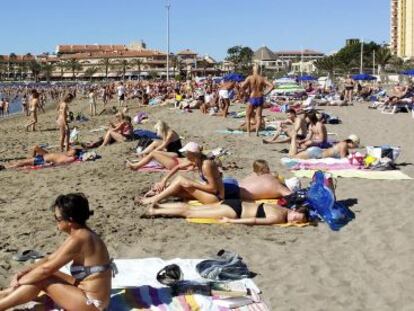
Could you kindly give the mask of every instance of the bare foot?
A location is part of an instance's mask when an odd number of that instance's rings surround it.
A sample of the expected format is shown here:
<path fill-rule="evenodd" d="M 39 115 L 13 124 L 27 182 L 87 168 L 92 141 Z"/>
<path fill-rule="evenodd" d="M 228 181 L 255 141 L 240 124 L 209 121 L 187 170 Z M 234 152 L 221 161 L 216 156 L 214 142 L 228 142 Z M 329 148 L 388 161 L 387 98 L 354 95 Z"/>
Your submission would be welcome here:
<path fill-rule="evenodd" d="M 153 204 L 154 202 L 153 197 L 148 198 L 140 196 L 136 196 L 134 200 L 135 203 L 143 205 Z"/>

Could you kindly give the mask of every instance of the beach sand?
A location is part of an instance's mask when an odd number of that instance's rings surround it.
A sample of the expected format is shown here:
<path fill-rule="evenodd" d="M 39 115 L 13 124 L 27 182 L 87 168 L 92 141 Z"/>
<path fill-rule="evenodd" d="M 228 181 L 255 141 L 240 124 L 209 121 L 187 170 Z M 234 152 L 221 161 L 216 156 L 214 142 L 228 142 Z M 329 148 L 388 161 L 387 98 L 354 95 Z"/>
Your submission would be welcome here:
<path fill-rule="evenodd" d="M 183 219 L 139 219 L 145 207 L 133 205 L 132 196 L 144 193 L 163 173 L 135 173 L 124 168 L 124 162 L 135 142 L 112 145 L 98 152 L 103 158 L 94 162 L 78 163 L 63 167 L 28 171 L 0 171 L 0 286 L 7 286 L 10 275 L 22 266 L 12 260 L 12 255 L 19 249 L 36 249 L 46 253 L 54 250 L 65 237 L 58 232 L 49 206 L 57 195 L 74 191 L 86 193 L 95 212 L 89 224 L 106 240 L 112 256 L 116 258 L 160 257 L 165 258 L 202 258 L 211 256 L 223 248 L 238 252 L 257 275 L 254 280 L 263 291 L 263 296 L 272 310 L 414 310 L 414 215 L 412 211 L 414 188 L 412 180 L 388 181 L 353 179 L 338 179 L 336 195 L 338 199 L 356 203 L 351 207 L 357 218 L 339 232 L 332 232 L 325 223 L 315 227 L 298 228 L 254 227 L 239 225 L 209 225 L 187 224 Z M 280 167 L 279 159 L 284 156 L 276 151 L 288 145 L 262 145 L 261 139 L 244 135 L 225 135 L 216 133 L 217 129 L 238 125 L 239 120 L 205 116 L 198 112 L 185 113 L 164 107 L 140 109 L 150 113 L 150 123 L 139 127 L 151 129 L 158 119 L 166 120 L 186 141 L 195 141 L 203 144 L 205 149 L 224 147 L 232 153 L 224 159 L 224 164 L 235 160 L 243 169 L 226 171 L 226 176 L 242 177 L 250 173 L 253 159 L 266 159 L 273 169 L 288 177 L 290 173 Z M 352 107 L 325 108 L 329 112 L 338 115 L 344 122 L 339 125 L 328 125 L 328 131 L 337 133 L 342 140 L 352 133 L 359 135 L 363 145 L 393 144 L 403 147 L 398 162 L 406 164 L 400 169 L 414 178 L 414 121 L 409 114 L 385 115 L 367 108 L 367 104 L 357 104 Z M 0 122 L 0 162 L 12 158 L 25 156 L 32 145 L 43 142 L 56 146 L 58 141 L 54 109 L 45 114 L 39 113 L 39 128 L 46 131 L 31 133 L 25 133 L 23 116 Z M 79 125 L 82 142 L 98 137 L 101 133 L 90 133 L 89 130 L 106 124 L 111 116 L 101 116 Z M 71 111 L 86 113 L 88 105 L 86 100 L 71 104 Z M 282 120 L 284 114 L 267 114 Z M 243 108 L 237 105 L 233 110 Z"/>

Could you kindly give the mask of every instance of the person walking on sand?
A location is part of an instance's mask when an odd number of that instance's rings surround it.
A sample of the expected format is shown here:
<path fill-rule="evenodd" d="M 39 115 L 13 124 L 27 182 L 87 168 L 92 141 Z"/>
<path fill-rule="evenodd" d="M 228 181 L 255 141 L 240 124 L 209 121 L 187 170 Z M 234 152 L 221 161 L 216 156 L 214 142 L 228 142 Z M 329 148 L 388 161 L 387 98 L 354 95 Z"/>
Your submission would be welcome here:
<path fill-rule="evenodd" d="M 235 86 L 235 82 L 231 81 L 224 81 L 221 85 L 219 91 L 220 108 L 221 108 L 223 117 L 227 119 L 228 112 L 230 105 L 230 92 Z"/>
<path fill-rule="evenodd" d="M 65 148 L 65 142 L 66 144 L 66 151 L 69 151 L 69 143 L 70 131 L 68 123 L 68 104 L 73 100 L 74 96 L 70 93 L 65 96 L 63 100 L 57 107 L 58 114 L 57 121 L 56 121 L 59 127 L 60 135 L 60 148 L 61 152 L 63 152 Z"/>
<path fill-rule="evenodd" d="M 241 86 L 242 90 L 249 90 L 249 96 L 248 105 L 246 111 L 246 116 L 247 132 L 250 136 L 250 119 L 255 109 L 256 111 L 256 124 L 262 124 L 262 114 L 264 101 L 264 97 L 273 89 L 273 85 L 258 73 L 258 66 L 254 64 L 252 75 L 248 76 Z M 258 136 L 259 130 L 260 127 L 256 127 L 256 136 Z M 265 88 L 268 87 L 268 89 Z"/>
<path fill-rule="evenodd" d="M 118 102 L 120 107 L 122 107 L 124 106 L 125 96 L 125 88 L 122 81 L 120 84 L 117 88 Z"/>
<path fill-rule="evenodd" d="M 37 114 L 37 112 L 40 106 L 39 99 L 39 94 L 35 88 L 31 93 L 31 97 L 32 97 L 29 104 L 29 116 L 31 116 L 31 120 L 30 121 L 26 126 L 26 131 L 29 131 L 29 128 L 32 127 L 32 131 L 36 131 L 36 125 L 38 121 Z"/>

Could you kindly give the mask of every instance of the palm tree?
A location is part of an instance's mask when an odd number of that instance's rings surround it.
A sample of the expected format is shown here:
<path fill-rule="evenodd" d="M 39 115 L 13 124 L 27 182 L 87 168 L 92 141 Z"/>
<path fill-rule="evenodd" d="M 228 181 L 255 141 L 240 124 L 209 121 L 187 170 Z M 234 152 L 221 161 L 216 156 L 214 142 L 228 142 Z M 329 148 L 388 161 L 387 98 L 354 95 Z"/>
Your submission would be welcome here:
<path fill-rule="evenodd" d="M 72 78 L 75 79 L 75 75 L 76 71 L 80 71 L 82 70 L 82 66 L 79 62 L 78 60 L 74 59 L 69 59 L 67 62 L 67 66 L 69 67 L 72 72 Z"/>
<path fill-rule="evenodd" d="M 36 61 L 37 60 L 31 60 L 28 65 L 29 69 L 32 73 L 33 77 L 36 83 L 38 80 L 38 76 L 41 71 L 41 64 Z"/>
<path fill-rule="evenodd" d="M 62 61 L 61 61 L 55 65 L 60 69 L 60 78 L 62 81 L 64 73 L 64 72 L 67 67 L 67 66 L 66 62 Z"/>
<path fill-rule="evenodd" d="M 399 71 L 403 70 L 404 64 L 404 60 L 401 58 L 395 55 L 394 56 L 393 55 L 389 61 L 389 62 L 392 66 L 394 71 L 401 72 Z"/>
<path fill-rule="evenodd" d="M 50 79 L 54 69 L 54 65 L 51 63 L 46 63 L 41 65 L 41 72 L 45 75 L 47 82 L 50 82 Z"/>
<path fill-rule="evenodd" d="M 11 53 L 9 54 L 8 67 L 8 74 L 10 78 L 10 76 L 12 71 L 14 71 L 14 68 L 15 62 L 17 58 L 17 55 L 15 53 Z M 14 76 L 14 72 L 13 73 L 13 78 Z"/>
<path fill-rule="evenodd" d="M 125 59 L 122 59 L 117 61 L 113 64 L 112 68 L 117 69 L 115 68 L 120 68 L 122 71 L 122 80 L 125 80 L 126 70 L 131 67 L 130 66 L 129 61 Z"/>
<path fill-rule="evenodd" d="M 111 59 L 109 58 L 106 58 L 102 59 L 99 63 L 100 65 L 104 67 L 105 71 L 105 79 L 109 78 L 108 77 L 108 73 L 109 69 L 111 66 Z"/>
<path fill-rule="evenodd" d="M 174 56 L 171 61 L 172 61 L 173 68 L 173 72 L 174 78 L 176 75 L 176 70 L 178 70 L 178 71 L 181 76 L 181 72 L 183 64 L 183 63 L 180 57 Z"/>
<path fill-rule="evenodd" d="M 378 65 L 378 75 L 381 75 L 381 72 L 384 67 L 389 63 L 392 58 L 392 54 L 390 50 L 389 49 L 385 47 L 382 47 L 376 51 L 376 61 Z"/>
<path fill-rule="evenodd" d="M 94 74 L 98 72 L 98 68 L 96 67 L 90 67 L 85 70 L 85 77 L 89 77 L 90 79 L 91 82 L 92 80 L 92 78 Z"/>
<path fill-rule="evenodd" d="M 204 59 L 202 59 L 198 62 L 201 68 L 203 68 L 203 77 L 207 76 L 206 75 L 206 70 L 208 66 L 208 61 L 203 58 Z"/>
<path fill-rule="evenodd" d="M 314 64 L 319 71 L 323 71 L 328 73 L 330 75 L 334 73 L 335 69 L 339 67 L 340 64 L 337 59 L 333 56 L 329 56 L 327 57 L 321 58 L 317 60 Z"/>
<path fill-rule="evenodd" d="M 137 58 L 132 60 L 131 59 L 130 64 L 131 68 L 137 68 L 138 74 L 138 78 L 140 81 L 141 77 L 141 71 L 143 63 L 143 61 L 139 58 Z"/>

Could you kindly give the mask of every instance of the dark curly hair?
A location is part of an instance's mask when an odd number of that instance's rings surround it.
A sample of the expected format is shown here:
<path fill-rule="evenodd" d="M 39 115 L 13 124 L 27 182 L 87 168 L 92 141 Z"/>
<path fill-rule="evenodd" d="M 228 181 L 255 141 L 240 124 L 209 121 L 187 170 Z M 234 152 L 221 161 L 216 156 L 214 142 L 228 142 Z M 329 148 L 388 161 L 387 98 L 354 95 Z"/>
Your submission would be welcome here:
<path fill-rule="evenodd" d="M 89 203 L 87 197 L 82 193 L 72 193 L 64 195 L 59 195 L 55 200 L 51 207 L 52 211 L 58 209 L 61 213 L 63 220 L 64 220 L 76 223 L 80 225 L 85 226 L 86 222 L 93 213 L 89 208 Z"/>

